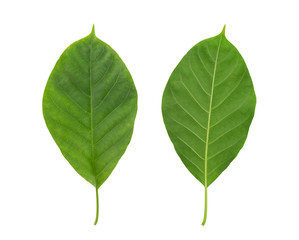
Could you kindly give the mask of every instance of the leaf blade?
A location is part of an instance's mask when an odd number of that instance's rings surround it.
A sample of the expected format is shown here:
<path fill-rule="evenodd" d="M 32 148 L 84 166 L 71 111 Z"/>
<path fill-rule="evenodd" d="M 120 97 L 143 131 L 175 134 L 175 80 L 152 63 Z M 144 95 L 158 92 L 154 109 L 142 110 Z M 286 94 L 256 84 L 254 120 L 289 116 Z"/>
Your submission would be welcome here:
<path fill-rule="evenodd" d="M 109 176 L 125 151 L 131 139 L 137 110 L 137 92 L 132 78 L 124 63 L 115 51 L 108 45 L 96 37 L 93 26 L 92 32 L 86 37 L 70 45 L 61 55 L 51 73 L 44 92 L 43 101 L 43 113 L 46 124 L 53 138 L 63 155 L 77 172 L 81 176 L 95 187 L 97 191 Z"/>
<path fill-rule="evenodd" d="M 165 126 L 176 151 L 184 164 L 194 177 L 198 179 L 205 187 L 205 210 L 203 224 L 205 224 L 207 212 L 207 188 L 227 167 L 231 162 L 235 158 L 245 142 L 254 113 L 256 100 L 252 82 L 246 65 L 242 57 L 235 47 L 225 38 L 225 26 L 223 31 L 215 37 L 204 40 L 195 45 L 183 58 L 172 73 L 163 93 L 162 106 L 162 113 Z M 181 128 L 177 127 L 181 124 Z"/>

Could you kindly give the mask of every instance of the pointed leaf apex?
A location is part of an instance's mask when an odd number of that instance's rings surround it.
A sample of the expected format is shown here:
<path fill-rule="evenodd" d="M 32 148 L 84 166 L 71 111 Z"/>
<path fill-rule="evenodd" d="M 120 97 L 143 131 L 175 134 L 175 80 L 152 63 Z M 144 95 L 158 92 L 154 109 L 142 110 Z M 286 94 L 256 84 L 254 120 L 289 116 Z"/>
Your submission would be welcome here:
<path fill-rule="evenodd" d="M 225 35 L 225 33 L 226 25 L 224 25 L 223 29 L 221 33 L 221 34 Z"/>
<path fill-rule="evenodd" d="M 94 37 L 95 33 L 95 27 L 93 23 L 92 32 L 91 30 L 91 35 L 93 35 Z"/>

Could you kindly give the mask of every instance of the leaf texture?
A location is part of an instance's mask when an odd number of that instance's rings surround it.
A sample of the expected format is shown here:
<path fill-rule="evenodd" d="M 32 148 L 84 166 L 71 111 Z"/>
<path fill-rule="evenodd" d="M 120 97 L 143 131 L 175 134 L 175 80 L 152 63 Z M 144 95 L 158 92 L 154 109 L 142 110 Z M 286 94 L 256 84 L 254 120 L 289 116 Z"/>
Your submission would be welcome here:
<path fill-rule="evenodd" d="M 205 214 L 203 224 L 205 223 L 207 211 L 207 188 L 228 166 L 237 155 L 244 144 L 255 111 L 256 99 L 252 81 L 244 60 L 238 51 L 225 37 L 225 26 L 223 30 L 219 35 L 200 42 L 193 47 L 183 58 L 172 73 L 164 91 L 162 103 L 162 109 L 163 119 L 169 136 L 174 146 L 177 153 L 186 167 L 205 187 Z"/>
<path fill-rule="evenodd" d="M 137 108 L 137 93 L 131 75 L 123 62 L 116 52 L 108 45 L 95 37 L 94 26 L 91 34 L 69 46 L 59 58 L 50 76 L 45 89 L 43 99 L 43 113 L 46 124 L 51 134 L 64 156 L 76 171 L 96 188 L 98 207 L 98 189 L 109 176 L 125 151 L 131 139 Z"/>

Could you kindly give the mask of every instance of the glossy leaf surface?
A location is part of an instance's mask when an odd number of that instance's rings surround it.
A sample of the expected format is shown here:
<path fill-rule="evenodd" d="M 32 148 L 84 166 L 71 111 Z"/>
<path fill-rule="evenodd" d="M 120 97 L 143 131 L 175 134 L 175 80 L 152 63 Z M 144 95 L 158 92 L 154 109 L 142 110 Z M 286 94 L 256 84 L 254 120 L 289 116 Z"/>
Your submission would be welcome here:
<path fill-rule="evenodd" d="M 237 155 L 244 144 L 255 111 L 256 99 L 252 81 L 245 63 L 242 57 L 238 51 L 225 37 L 225 27 L 220 34 L 214 37 L 198 43 L 184 56 L 173 72 L 168 82 L 163 95 L 162 106 L 163 119 L 169 136 L 174 146 L 177 153 L 186 167 L 205 187 L 205 211 L 203 225 L 205 224 L 207 213 L 207 188 L 228 166 Z"/>
<path fill-rule="evenodd" d="M 91 34 L 69 46 L 59 58 L 50 76 L 45 89 L 43 99 L 43 113 L 46 124 L 51 134 L 64 156 L 76 171 L 96 188 L 97 198 L 97 210 L 96 225 L 98 214 L 98 189 L 109 176 L 128 146 L 132 135 L 137 108 L 137 93 L 131 76 L 124 63 L 115 51 L 108 45 L 96 37 L 93 27 Z"/>

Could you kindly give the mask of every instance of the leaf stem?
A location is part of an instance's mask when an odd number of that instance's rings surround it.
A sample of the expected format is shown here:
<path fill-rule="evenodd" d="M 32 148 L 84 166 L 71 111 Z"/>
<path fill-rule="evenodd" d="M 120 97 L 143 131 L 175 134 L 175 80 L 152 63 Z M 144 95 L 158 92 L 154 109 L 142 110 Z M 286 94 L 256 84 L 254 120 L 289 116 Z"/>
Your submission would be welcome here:
<path fill-rule="evenodd" d="M 207 186 L 205 186 L 205 197 L 204 212 L 204 218 L 202 224 L 202 226 L 204 226 L 206 222 L 207 216 Z"/>
<path fill-rule="evenodd" d="M 98 221 L 99 209 L 99 199 L 98 194 L 98 190 L 96 187 L 96 218 L 94 224 L 95 225 L 96 225 Z"/>

